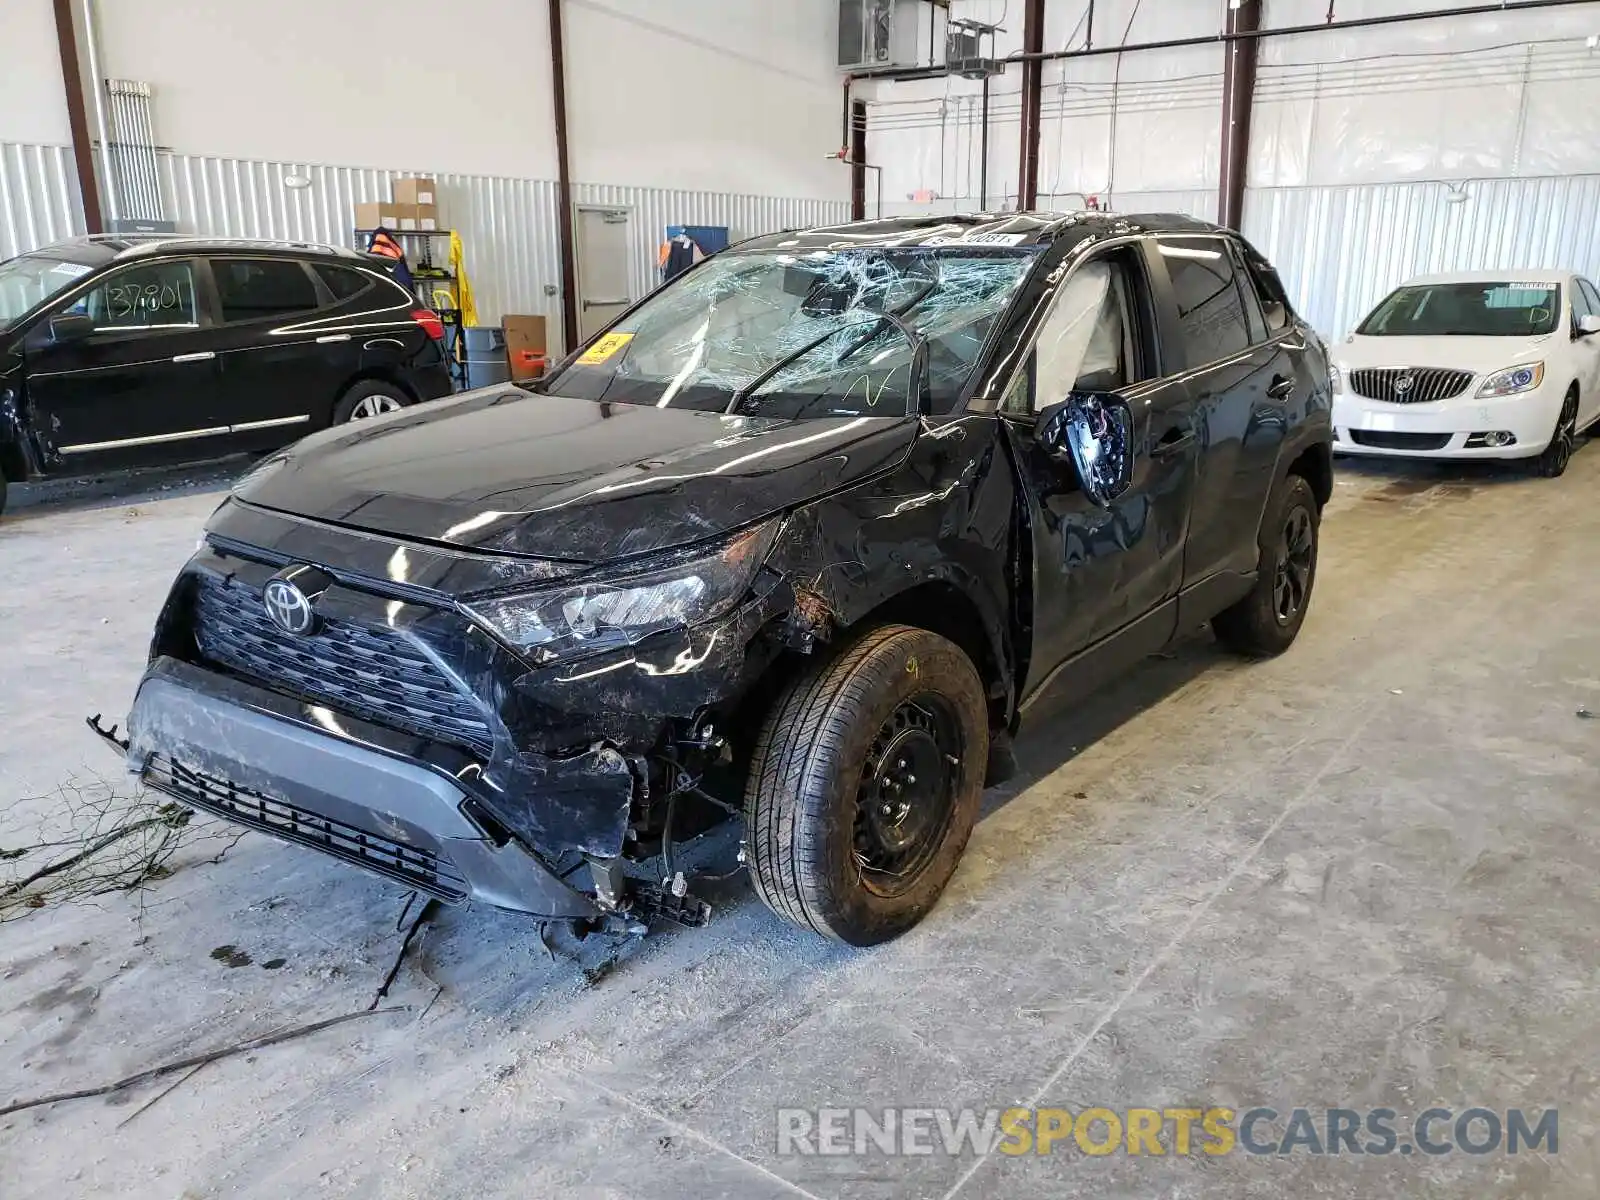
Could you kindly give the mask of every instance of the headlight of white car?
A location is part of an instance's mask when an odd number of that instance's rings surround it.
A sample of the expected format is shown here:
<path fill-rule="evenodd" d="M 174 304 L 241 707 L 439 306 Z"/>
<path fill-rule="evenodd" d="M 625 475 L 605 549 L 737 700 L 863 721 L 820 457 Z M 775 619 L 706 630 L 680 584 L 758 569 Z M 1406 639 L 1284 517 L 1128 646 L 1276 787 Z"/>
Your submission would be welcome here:
<path fill-rule="evenodd" d="M 1505 396 L 1531 391 L 1539 387 L 1544 379 L 1544 363 L 1538 362 L 1509 367 L 1489 375 L 1476 394 L 1478 398 Z"/>
<path fill-rule="evenodd" d="M 540 663 L 632 645 L 663 630 L 690 626 L 724 615 L 740 601 L 770 547 L 778 523 L 776 519 L 734 537 L 707 553 L 651 569 L 472 602 L 463 607 L 480 622 Z"/>
<path fill-rule="evenodd" d="M 1343 394 L 1344 390 L 1343 374 L 1340 367 L 1334 364 L 1330 364 L 1329 369 L 1331 388 L 1332 394 L 1337 395 Z"/>

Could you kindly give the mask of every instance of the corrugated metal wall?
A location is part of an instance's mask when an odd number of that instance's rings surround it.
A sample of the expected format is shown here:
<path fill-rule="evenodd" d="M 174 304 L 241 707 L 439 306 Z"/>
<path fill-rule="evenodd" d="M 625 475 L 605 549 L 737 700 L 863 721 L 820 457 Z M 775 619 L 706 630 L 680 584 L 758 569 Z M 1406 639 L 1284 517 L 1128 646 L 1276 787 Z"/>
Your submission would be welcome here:
<path fill-rule="evenodd" d="M 1447 186 L 1439 182 L 1250 190 L 1245 199 L 1244 232 L 1278 267 L 1298 308 L 1325 337 L 1342 338 L 1383 296 L 1406 279 L 1420 274 L 1457 270 L 1522 269 L 1576 270 L 1593 278 L 1600 274 L 1600 176 L 1581 175 L 1556 178 L 1477 180 Z M 1455 187 L 1464 190 L 1466 198 L 1455 204 L 1448 199 Z"/>
<path fill-rule="evenodd" d="M 357 203 L 388 198 L 393 180 L 416 172 L 161 154 L 162 191 L 171 217 L 184 233 L 353 244 L 353 209 Z M 439 174 L 441 223 L 460 232 L 481 321 L 493 322 L 505 313 L 543 313 L 550 319 L 552 338 L 559 337 L 560 315 L 557 187 L 553 181 Z M 848 220 L 848 203 L 631 187 L 576 185 L 574 202 L 629 209 L 633 244 L 629 271 L 640 296 L 656 284 L 655 254 L 667 224 L 727 225 L 734 240 L 781 229 Z M 0 144 L 0 259 L 83 231 L 71 153 L 63 147 Z M 309 181 L 308 187 L 287 186 L 294 176 Z"/>
<path fill-rule="evenodd" d="M 353 208 L 357 203 L 388 199 L 393 180 L 414 172 L 167 155 L 165 195 L 169 196 L 180 231 L 248 237 L 271 237 L 353 244 Z M 545 313 L 555 340 L 560 324 L 557 186 L 555 182 L 482 176 L 437 174 L 441 224 L 460 233 L 481 321 L 489 323 L 506 313 Z M 726 225 L 734 239 L 786 228 L 847 220 L 848 203 L 644 188 L 579 184 L 574 187 L 574 203 L 629 209 L 633 242 L 629 273 L 640 296 L 656 285 L 656 251 L 668 224 Z M 291 189 L 286 181 L 294 176 L 309 180 L 309 186 Z M 442 258 L 448 247 L 440 241 L 435 253 Z"/>
<path fill-rule="evenodd" d="M 74 165 L 69 150 L 64 147 L 0 143 L 0 259 L 8 258 L 51 241 L 82 233 L 84 228 Z"/>
<path fill-rule="evenodd" d="M 575 204 L 628 208 L 636 253 L 629 267 L 635 297 L 642 296 L 659 282 L 655 256 L 668 225 L 704 225 L 728 227 L 733 241 L 763 233 L 848 221 L 849 203 L 629 187 L 579 184 L 574 187 Z M 552 195 L 550 213 L 556 212 Z"/>

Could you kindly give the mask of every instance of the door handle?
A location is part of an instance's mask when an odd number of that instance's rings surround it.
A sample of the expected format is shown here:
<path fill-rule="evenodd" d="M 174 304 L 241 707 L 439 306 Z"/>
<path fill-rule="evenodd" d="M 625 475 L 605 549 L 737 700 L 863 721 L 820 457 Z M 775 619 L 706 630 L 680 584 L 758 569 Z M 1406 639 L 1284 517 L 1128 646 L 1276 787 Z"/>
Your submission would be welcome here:
<path fill-rule="evenodd" d="M 1160 459 L 1174 456 L 1185 451 L 1195 443 L 1196 436 L 1192 428 L 1176 426 L 1167 431 L 1151 452 L 1152 458 Z"/>
<path fill-rule="evenodd" d="M 317 344 L 325 344 L 345 342 L 351 340 L 351 335 L 347 333 L 340 333 L 321 336 L 315 339 Z"/>
<path fill-rule="evenodd" d="M 594 307 L 610 307 L 631 305 L 631 298 L 624 297 L 616 300 L 589 300 L 585 299 L 582 303 L 585 310 Z"/>
<path fill-rule="evenodd" d="M 209 361 L 216 357 L 215 352 L 207 351 L 172 356 L 171 362 L 178 363 Z"/>
<path fill-rule="evenodd" d="M 1295 382 L 1291 377 L 1277 376 L 1267 390 L 1267 395 L 1271 398 L 1277 400 L 1287 400 L 1293 393 L 1295 389 Z"/>

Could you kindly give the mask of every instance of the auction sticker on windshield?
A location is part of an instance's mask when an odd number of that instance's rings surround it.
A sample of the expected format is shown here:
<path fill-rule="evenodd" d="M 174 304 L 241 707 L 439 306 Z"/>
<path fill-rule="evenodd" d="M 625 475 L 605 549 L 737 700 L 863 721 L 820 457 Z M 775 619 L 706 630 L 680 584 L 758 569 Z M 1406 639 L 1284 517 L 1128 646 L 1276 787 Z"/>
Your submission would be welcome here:
<path fill-rule="evenodd" d="M 611 333 L 601 337 L 576 360 L 579 365 L 596 365 L 605 362 L 621 351 L 634 337 L 634 333 Z"/>

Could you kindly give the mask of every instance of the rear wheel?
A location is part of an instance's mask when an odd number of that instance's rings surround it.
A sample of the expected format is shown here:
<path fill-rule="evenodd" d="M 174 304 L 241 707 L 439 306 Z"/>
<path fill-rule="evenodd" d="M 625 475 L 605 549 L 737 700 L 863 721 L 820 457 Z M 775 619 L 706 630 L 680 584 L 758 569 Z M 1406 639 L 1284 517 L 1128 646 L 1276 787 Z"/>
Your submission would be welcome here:
<path fill-rule="evenodd" d="M 932 908 L 955 870 L 976 819 L 988 752 L 988 717 L 983 685 L 970 659 L 958 646 L 927 630 L 887 625 L 862 636 L 829 662 L 791 684 L 776 702 L 758 739 L 746 791 L 745 811 L 752 875 L 758 895 L 775 913 L 801 927 L 859 947 L 889 940 L 911 928 Z"/>
<path fill-rule="evenodd" d="M 1261 527 L 1257 580 L 1249 595 L 1211 620 L 1218 642 L 1238 653 L 1260 657 L 1282 654 L 1293 643 L 1304 621 L 1315 581 L 1320 528 L 1320 509 L 1310 484 L 1300 475 L 1287 475 L 1274 490 Z"/>
<path fill-rule="evenodd" d="M 366 419 L 397 411 L 411 404 L 411 398 L 399 387 L 381 380 L 366 380 L 356 384 L 343 395 L 335 406 L 332 423 L 336 425 L 355 420 Z"/>
<path fill-rule="evenodd" d="M 1578 393 L 1575 387 L 1567 392 L 1551 441 L 1543 452 L 1532 461 L 1535 473 L 1544 478 L 1556 478 L 1564 474 L 1572 456 L 1577 434 L 1576 423 L 1578 407 Z"/>

